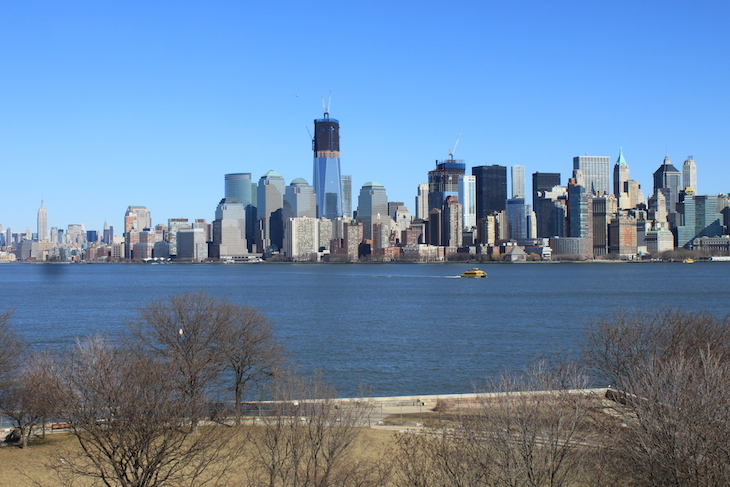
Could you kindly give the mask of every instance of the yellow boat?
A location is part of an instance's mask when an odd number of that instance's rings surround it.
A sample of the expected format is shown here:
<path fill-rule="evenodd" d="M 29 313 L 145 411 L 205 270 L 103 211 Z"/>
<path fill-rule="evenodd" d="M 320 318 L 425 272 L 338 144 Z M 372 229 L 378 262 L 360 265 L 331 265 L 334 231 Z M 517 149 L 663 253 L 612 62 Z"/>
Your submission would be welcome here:
<path fill-rule="evenodd" d="M 486 278 L 487 276 L 486 272 L 485 272 L 478 268 L 474 268 L 469 270 L 468 270 L 461 275 L 462 278 Z"/>
<path fill-rule="evenodd" d="M 687 258 L 683 260 L 683 263 L 694 263 L 695 261 L 691 258 Z"/>

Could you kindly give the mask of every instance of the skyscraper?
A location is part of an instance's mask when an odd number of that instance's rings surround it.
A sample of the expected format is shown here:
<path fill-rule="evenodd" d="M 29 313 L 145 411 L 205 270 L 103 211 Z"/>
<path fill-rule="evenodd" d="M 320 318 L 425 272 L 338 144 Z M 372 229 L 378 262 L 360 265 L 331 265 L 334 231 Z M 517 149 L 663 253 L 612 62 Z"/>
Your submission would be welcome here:
<path fill-rule="evenodd" d="M 442 227 L 441 234 L 442 240 L 440 244 L 446 247 L 458 248 L 462 246 L 463 227 L 462 214 L 463 214 L 461 206 L 456 196 L 448 196 L 444 202 L 441 215 L 441 221 Z"/>
<path fill-rule="evenodd" d="M 511 239 L 516 240 L 522 240 L 527 239 L 529 234 L 528 229 L 528 217 L 529 205 L 525 205 L 525 198 L 511 198 L 506 201 L 506 215 L 509 227 L 509 234 Z"/>
<path fill-rule="evenodd" d="M 465 229 L 476 228 L 476 177 L 472 175 L 465 175 L 460 176 L 459 183 L 458 199 L 462 207 L 462 224 Z"/>
<path fill-rule="evenodd" d="M 715 195 L 696 195 L 690 190 L 679 195 L 681 200 L 678 205 L 678 210 L 682 215 L 683 224 L 677 226 L 677 247 L 681 247 L 692 248 L 694 239 L 701 237 L 711 237 L 723 235 L 722 215 L 718 210 L 718 197 Z"/>
<path fill-rule="evenodd" d="M 524 198 L 526 197 L 525 190 L 525 170 L 524 166 L 519 165 L 515 165 L 511 167 L 511 179 L 512 197 L 513 199 Z"/>
<path fill-rule="evenodd" d="M 687 160 L 684 161 L 683 166 L 683 180 L 682 189 L 690 188 L 692 191 L 697 192 L 697 183 L 696 164 L 692 156 L 688 156 Z"/>
<path fill-rule="evenodd" d="M 151 215 L 145 206 L 129 206 L 125 214 L 125 232 L 135 231 L 139 232 L 147 228 L 151 228 Z"/>
<path fill-rule="evenodd" d="M 417 195 L 415 199 L 416 219 L 424 220 L 428 219 L 429 210 L 428 203 L 428 199 L 429 183 L 419 183 L 417 190 Z"/>
<path fill-rule="evenodd" d="M 554 217 L 555 201 L 559 195 L 552 193 L 553 188 L 560 185 L 560 173 L 545 173 L 535 172 L 532 176 L 532 207 L 536 215 L 537 237 L 543 237 L 564 236 L 563 232 L 557 232 L 554 223 Z"/>
<path fill-rule="evenodd" d="M 662 164 L 653 174 L 654 192 L 655 198 L 658 191 L 664 195 L 666 202 L 666 207 L 669 223 L 673 226 L 677 226 L 676 215 L 676 205 L 679 200 L 679 196 L 681 181 L 681 174 L 672 164 L 666 154 Z"/>
<path fill-rule="evenodd" d="M 49 230 L 48 225 L 47 212 L 44 206 L 44 203 L 42 199 L 41 205 L 38 211 L 37 218 L 37 231 L 38 241 L 49 241 Z"/>
<path fill-rule="evenodd" d="M 145 229 L 151 227 L 151 217 L 150 213 L 145 206 L 128 206 L 127 210 L 124 217 L 124 225 L 125 253 L 125 258 L 132 259 L 133 245 L 139 243 L 139 233 Z"/>
<path fill-rule="evenodd" d="M 213 236 L 211 250 L 211 256 L 215 258 L 234 257 L 241 257 L 247 255 L 247 244 L 245 236 L 246 227 L 244 206 L 235 198 L 223 198 L 218 205 L 215 213 L 216 217 L 213 223 Z"/>
<path fill-rule="evenodd" d="M 536 198 L 540 196 L 537 194 L 541 191 L 549 191 L 556 186 L 560 186 L 560 173 L 545 173 L 535 172 L 532 176 L 532 192 L 533 198 L 532 203 L 534 208 L 538 205 Z"/>
<path fill-rule="evenodd" d="M 584 178 L 586 191 L 591 194 L 608 194 L 610 191 L 610 158 L 606 156 L 591 156 L 586 155 L 573 157 L 573 170 L 581 170 Z"/>
<path fill-rule="evenodd" d="M 233 198 L 238 199 L 243 206 L 246 214 L 246 237 L 250 245 L 255 240 L 257 216 L 256 211 L 257 202 L 256 187 L 252 180 L 251 173 L 232 173 L 225 175 L 225 190 L 224 197 L 228 199 Z"/>
<path fill-rule="evenodd" d="M 330 118 L 328 109 L 324 110 L 324 118 L 314 120 L 315 132 L 313 142 L 314 159 L 313 182 L 317 204 L 317 217 L 325 217 L 329 219 L 335 219 L 343 214 L 343 201 L 342 180 L 340 170 L 340 153 L 339 124 L 338 120 Z"/>
<path fill-rule="evenodd" d="M 347 218 L 352 218 L 352 175 L 343 175 L 342 178 L 343 202 L 343 215 Z"/>
<path fill-rule="evenodd" d="M 108 245 L 110 245 L 114 243 L 114 233 L 113 226 L 109 226 L 107 222 L 105 221 L 103 229 L 103 237 L 102 242 Z M 51 237 L 51 238 L 53 242 L 53 238 Z"/>
<path fill-rule="evenodd" d="M 260 178 L 258 185 L 257 198 L 257 212 L 259 223 L 259 233 L 257 241 L 262 252 L 268 249 L 275 250 L 281 249 L 283 242 L 283 196 L 285 192 L 285 185 L 284 178 L 279 174 L 271 170 Z"/>
<path fill-rule="evenodd" d="M 228 199 L 233 198 L 237 199 L 244 206 L 255 203 L 252 198 L 251 173 L 231 173 L 229 174 L 225 174 L 225 189 L 224 198 Z"/>
<path fill-rule="evenodd" d="M 493 165 L 489 166 L 477 166 L 472 168 L 472 173 L 476 178 L 476 211 L 477 221 L 495 212 L 504 211 L 506 207 L 507 191 L 507 170 L 506 166 Z"/>
<path fill-rule="evenodd" d="M 383 185 L 377 182 L 366 182 L 361 188 L 358 200 L 358 211 L 357 221 L 363 223 L 363 234 L 365 239 L 372 239 L 372 225 L 378 219 L 388 219 L 388 200 L 386 191 Z"/>
<path fill-rule="evenodd" d="M 574 238 L 580 239 L 579 248 L 581 254 L 592 254 L 593 244 L 593 221 L 592 203 L 593 195 L 583 186 L 584 179 L 580 170 L 574 170 L 574 177 L 569 180 L 568 185 L 568 236 Z"/>
<path fill-rule="evenodd" d="M 629 208 L 630 206 L 628 198 L 629 189 L 628 185 L 629 177 L 629 167 L 623 155 L 622 149 L 620 149 L 619 155 L 614 167 L 613 181 L 614 191 L 613 191 L 618 203 L 618 207 L 622 209 Z"/>
<path fill-rule="evenodd" d="M 433 208 L 437 208 L 441 209 L 445 201 L 448 196 L 458 196 L 458 187 L 459 177 L 465 175 L 465 165 L 463 160 L 457 160 L 450 159 L 440 162 L 436 160 L 436 169 L 432 170 L 428 172 L 428 183 L 429 187 L 428 198 L 428 202 L 429 210 Z"/>
<path fill-rule="evenodd" d="M 303 178 L 296 178 L 286 188 L 283 200 L 283 215 L 284 221 L 290 218 L 305 217 L 316 218 L 316 199 L 313 187 L 308 184 Z"/>
<path fill-rule="evenodd" d="M 169 218 L 168 221 L 168 234 L 167 234 L 169 246 L 167 254 L 177 256 L 177 234 L 180 229 L 185 228 L 192 228 L 187 218 Z"/>

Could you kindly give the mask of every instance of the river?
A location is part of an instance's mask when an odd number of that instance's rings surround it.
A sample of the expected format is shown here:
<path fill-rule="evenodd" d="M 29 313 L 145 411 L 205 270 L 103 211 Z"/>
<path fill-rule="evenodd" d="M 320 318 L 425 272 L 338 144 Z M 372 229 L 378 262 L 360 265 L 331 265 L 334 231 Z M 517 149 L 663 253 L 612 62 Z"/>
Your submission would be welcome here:
<path fill-rule="evenodd" d="M 576 354 L 585 328 L 592 320 L 610 318 L 615 312 L 636 310 L 651 312 L 668 308 L 725 315 L 730 312 L 728 299 L 730 263 L 693 263 L 651 263 L 498 264 L 481 266 L 490 276 L 486 279 L 461 279 L 457 277 L 470 266 L 465 264 L 242 264 L 227 265 L 65 264 L 5 264 L 0 267 L 0 309 L 15 308 L 12 321 L 36 347 L 68 346 L 78 337 L 96 334 L 118 337 L 141 305 L 172 294 L 200 290 L 235 303 L 255 306 L 267 314 L 277 326 L 277 335 L 304 373 L 318 368 L 343 396 L 357 395 L 362 384 L 376 395 L 409 395 L 471 392 L 474 384 L 508 369 L 519 369 L 543 355 L 559 352 Z"/>

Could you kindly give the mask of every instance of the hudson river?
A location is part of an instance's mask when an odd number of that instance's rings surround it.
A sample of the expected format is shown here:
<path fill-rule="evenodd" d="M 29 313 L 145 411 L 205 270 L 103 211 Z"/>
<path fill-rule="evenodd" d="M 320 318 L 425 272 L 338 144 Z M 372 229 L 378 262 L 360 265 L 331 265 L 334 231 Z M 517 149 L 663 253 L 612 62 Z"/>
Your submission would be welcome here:
<path fill-rule="evenodd" d="M 37 347 L 70 345 L 76 337 L 99 333 L 115 338 L 135 316 L 137 307 L 159 297 L 201 289 L 212 295 L 259 308 L 275 322 L 279 337 L 303 372 L 318 368 L 343 396 L 357 395 L 360 384 L 371 387 L 374 395 L 409 395 L 472 392 L 474 383 L 507 369 L 518 369 L 542 355 L 557 351 L 576 354 L 584 328 L 592 319 L 609 318 L 618 311 L 676 309 L 725 315 L 730 312 L 730 263 L 651 263 L 605 264 L 582 263 L 578 264 L 520 264 L 482 265 L 488 279 L 457 279 L 470 264 L 420 264 L 326 265 L 296 264 L 179 265 L 45 265 L 7 264 L 0 266 L 0 309 L 16 308 L 12 320 Z"/>

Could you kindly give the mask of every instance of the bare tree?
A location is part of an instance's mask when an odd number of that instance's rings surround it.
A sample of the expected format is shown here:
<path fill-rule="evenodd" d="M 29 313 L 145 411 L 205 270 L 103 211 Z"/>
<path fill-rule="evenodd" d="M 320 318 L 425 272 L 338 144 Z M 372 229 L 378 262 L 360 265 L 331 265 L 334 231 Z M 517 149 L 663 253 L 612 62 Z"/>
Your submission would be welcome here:
<path fill-rule="evenodd" d="M 434 468 L 432 443 L 436 441 L 430 434 L 399 433 L 396 437 L 396 445 L 394 455 L 393 475 L 396 485 L 412 487 L 428 487 L 434 485 L 449 485 L 445 483 L 436 481 L 440 473 Z"/>
<path fill-rule="evenodd" d="M 277 378 L 271 386 L 271 401 L 261 403 L 262 426 L 252 433 L 254 468 L 249 472 L 252 485 L 306 487 L 383 485 L 385 473 L 368 462 L 355 458 L 353 447 L 369 407 L 364 401 L 341 401 L 335 399 L 336 393 L 318 378 L 311 380 L 294 379 L 290 377 L 285 381 Z"/>
<path fill-rule="evenodd" d="M 240 420 L 242 398 L 248 387 L 273 376 L 282 365 L 284 355 L 283 348 L 276 340 L 272 325 L 266 316 L 252 307 L 235 305 L 226 300 L 217 299 L 201 292 L 172 296 L 165 300 L 155 301 L 139 310 L 139 320 L 131 325 L 133 336 L 166 362 L 171 369 L 176 371 L 175 380 L 179 387 L 190 400 L 192 424 L 197 424 L 212 390 L 219 387 L 225 379 L 232 381 L 236 418 Z M 231 374 L 221 375 L 226 370 Z"/>
<path fill-rule="evenodd" d="M 495 470 L 494 485 L 513 486 L 547 486 L 554 487 L 574 484 L 584 471 L 582 462 L 593 430 L 594 421 L 591 412 L 596 400 L 587 390 L 587 377 L 571 363 L 557 368 L 546 368 L 541 362 L 522 376 L 505 375 L 494 388 L 497 393 L 480 399 L 481 407 L 474 418 L 484 431 L 484 437 L 492 446 L 489 450 Z"/>
<path fill-rule="evenodd" d="M 601 322 L 589 329 L 585 360 L 592 365 L 595 371 L 609 378 L 617 389 L 614 393 L 613 415 L 618 420 L 609 423 L 603 442 L 611 446 L 610 473 L 616 483 L 635 485 L 698 486 L 717 486 L 730 484 L 730 362 L 730 320 L 705 314 L 665 311 L 656 315 L 617 315 L 614 319 Z"/>
<path fill-rule="evenodd" d="M 2 344 L 2 353 L 0 353 L 0 382 L 4 379 L 5 375 L 17 368 L 20 364 L 21 358 L 27 347 L 17 332 L 12 327 L 10 319 L 14 311 L 13 309 L 0 313 L 0 344 Z"/>
<path fill-rule="evenodd" d="M 465 429 L 462 424 L 456 428 L 443 426 L 426 428 L 422 433 L 399 433 L 396 437 L 396 452 L 394 456 L 394 475 L 397 485 L 415 487 L 428 487 L 433 485 L 459 487 L 472 487 L 492 485 L 491 481 L 493 467 L 486 453 L 488 446 L 482 437 L 472 435 L 478 429 Z"/>
<path fill-rule="evenodd" d="M 273 377 L 282 369 L 285 354 L 283 348 L 276 339 L 271 321 L 262 313 L 254 308 L 247 306 L 236 306 L 226 302 L 221 302 L 220 306 L 230 308 L 230 318 L 225 325 L 222 336 L 218 338 L 217 345 L 221 351 L 222 367 L 231 373 L 233 382 L 234 404 L 237 422 L 241 421 L 241 406 L 244 394 L 250 386 Z"/>
<path fill-rule="evenodd" d="M 399 453 L 396 461 L 399 484 L 417 487 L 424 485 L 463 486 L 527 487 L 572 485 L 585 480 L 584 469 L 587 450 L 592 449 L 590 439 L 594 434 L 592 410 L 596 400 L 585 389 L 586 377 L 574 365 L 565 365 L 555 369 L 539 364 L 522 375 L 506 374 L 493 384 L 491 393 L 481 394 L 476 404 L 448 416 L 450 421 L 428 426 L 421 437 L 400 436 L 397 441 Z M 422 465 L 430 465 L 430 471 L 424 471 Z"/>
<path fill-rule="evenodd" d="M 601 320 L 589 326 L 586 331 L 586 339 L 583 349 L 584 363 L 593 370 L 596 375 L 618 390 L 624 390 L 630 385 L 625 383 L 634 370 L 657 359 L 662 360 L 678 356 L 691 357 L 699 357 L 700 352 L 709 352 L 723 360 L 730 360 L 730 317 L 718 318 L 706 313 L 685 313 L 674 310 L 665 310 L 654 314 L 621 312 L 606 320 Z"/>
<path fill-rule="evenodd" d="M 189 405 L 191 424 L 196 425 L 203 412 L 207 396 L 220 374 L 222 366 L 222 349 L 218 346 L 220 338 L 225 336 L 234 313 L 235 309 L 202 292 L 171 296 L 166 300 L 157 300 L 139 309 L 139 320 L 132 324 L 131 328 L 133 336 L 164 361 L 165 367 L 173 371 L 171 378 L 186 398 L 185 403 Z"/>
<path fill-rule="evenodd" d="M 40 425 L 57 411 L 57 399 L 61 393 L 56 377 L 55 358 L 48 352 L 32 353 L 24 362 L 21 367 L 5 375 L 0 392 L 0 411 L 14 423 L 20 434 L 19 441 L 21 448 L 26 448 L 36 426 Z"/>
<path fill-rule="evenodd" d="M 663 360 L 653 360 L 633 372 L 628 380 L 633 394 L 625 394 L 623 402 L 614 404 L 614 411 L 620 422 L 607 431 L 606 441 L 612 446 L 614 468 L 610 471 L 615 482 L 635 485 L 690 486 L 721 486 L 730 484 L 730 391 L 730 367 L 710 354 L 702 353 L 699 358 L 690 360 L 680 357 Z"/>
<path fill-rule="evenodd" d="M 61 380 L 64 389 L 62 416 L 69 423 L 80 448 L 67 451 L 59 462 L 53 466 L 60 473 L 59 478 L 72 479 L 80 475 L 106 486 L 145 487 L 168 485 L 201 485 L 220 474 L 219 463 L 230 428 L 221 428 L 208 434 L 195 434 L 189 422 L 190 396 L 181 393 L 175 385 L 173 374 L 178 373 L 154 357 L 109 345 L 106 341 L 96 338 L 79 343 L 65 367 Z"/>

